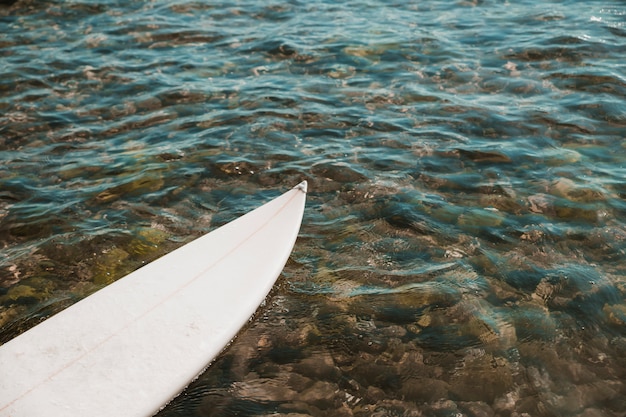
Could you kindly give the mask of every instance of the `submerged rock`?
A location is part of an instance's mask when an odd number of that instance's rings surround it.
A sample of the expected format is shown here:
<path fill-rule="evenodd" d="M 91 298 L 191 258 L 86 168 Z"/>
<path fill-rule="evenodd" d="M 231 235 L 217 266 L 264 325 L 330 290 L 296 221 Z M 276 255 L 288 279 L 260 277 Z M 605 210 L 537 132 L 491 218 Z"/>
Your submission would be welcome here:
<path fill-rule="evenodd" d="M 352 168 L 350 165 L 338 163 L 320 163 L 312 166 L 311 168 L 311 172 L 314 176 L 340 183 L 358 183 L 367 180 L 366 176 Z"/>
<path fill-rule="evenodd" d="M 626 326 L 626 305 L 622 304 L 616 304 L 612 305 L 606 304 L 602 310 L 606 318 L 607 322 L 613 325 L 618 326 Z"/>
<path fill-rule="evenodd" d="M 123 276 L 125 272 L 131 272 L 125 268 L 128 268 L 124 261 L 131 255 L 123 249 L 116 247 L 108 249 L 104 249 L 99 256 L 93 272 L 93 282 L 98 285 L 105 285 L 110 283 Z"/>
<path fill-rule="evenodd" d="M 424 378 L 415 377 L 403 380 L 401 387 L 398 392 L 398 394 L 403 401 L 412 401 L 418 404 L 428 403 L 448 398 L 450 387 L 448 383 L 440 379 Z"/>
<path fill-rule="evenodd" d="M 57 286 L 52 275 L 47 277 L 34 277 L 25 279 L 8 289 L 5 295 L 0 296 L 0 304 L 8 303 L 31 304 L 45 300 L 50 297 Z"/>
<path fill-rule="evenodd" d="M 588 203 L 604 201 L 606 198 L 603 191 L 601 190 L 583 186 L 578 184 L 572 180 L 567 178 L 560 178 L 551 184 L 551 190 L 553 194 L 567 199 L 573 202 L 584 203 Z"/>
<path fill-rule="evenodd" d="M 490 354 L 485 354 L 480 356 L 466 358 L 461 362 L 460 367 L 450 379 L 450 390 L 453 395 L 465 401 L 479 401 L 491 404 L 499 397 L 505 394 L 514 387 L 513 372 L 508 361 L 502 357 L 494 356 Z"/>
<path fill-rule="evenodd" d="M 320 352 L 306 358 L 293 365 L 293 370 L 300 375 L 313 379 L 334 381 L 340 378 L 341 373 L 339 369 L 335 364 L 334 360 L 331 354 L 327 352 Z"/>

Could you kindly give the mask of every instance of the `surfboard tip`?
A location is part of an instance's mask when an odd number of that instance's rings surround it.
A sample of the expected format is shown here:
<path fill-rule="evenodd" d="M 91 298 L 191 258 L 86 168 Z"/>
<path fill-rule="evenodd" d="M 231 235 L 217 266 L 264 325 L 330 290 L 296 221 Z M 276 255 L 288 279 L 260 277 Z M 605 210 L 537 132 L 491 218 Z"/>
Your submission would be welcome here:
<path fill-rule="evenodd" d="M 294 187 L 294 189 L 298 189 L 305 193 L 306 194 L 307 192 L 308 184 L 306 180 L 304 181 L 303 181 Z"/>

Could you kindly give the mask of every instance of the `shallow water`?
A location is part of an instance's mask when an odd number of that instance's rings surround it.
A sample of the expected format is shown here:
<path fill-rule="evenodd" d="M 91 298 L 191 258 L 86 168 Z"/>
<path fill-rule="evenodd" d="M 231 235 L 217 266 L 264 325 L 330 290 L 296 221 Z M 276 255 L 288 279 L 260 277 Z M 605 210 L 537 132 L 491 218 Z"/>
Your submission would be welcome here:
<path fill-rule="evenodd" d="M 311 190 L 301 234 L 289 264 L 268 302 L 227 351 L 159 416 L 307 415 L 320 416 L 623 416 L 626 411 L 626 140 L 626 66 L 626 8 L 620 1 L 539 1 L 313 2 L 242 1 L 222 3 L 159 0 L 114 2 L 21 0 L 0 10 L 0 341 L 6 341 L 48 316 L 168 251 L 228 221 L 305 179 Z"/>

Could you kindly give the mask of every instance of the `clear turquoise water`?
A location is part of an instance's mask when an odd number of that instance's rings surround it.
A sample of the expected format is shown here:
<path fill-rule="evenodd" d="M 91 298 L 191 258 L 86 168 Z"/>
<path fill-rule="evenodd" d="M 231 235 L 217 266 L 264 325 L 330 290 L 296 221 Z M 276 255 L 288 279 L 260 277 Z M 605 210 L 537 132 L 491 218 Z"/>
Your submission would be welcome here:
<path fill-rule="evenodd" d="M 411 2 L 235 1 L 226 3 L 158 0 L 114 2 L 21 0 L 0 10 L 0 341 L 6 341 L 59 310 L 143 264 L 249 210 L 306 178 L 311 190 L 300 240 L 271 298 L 233 344 L 187 391 L 158 415 L 169 416 L 623 416 L 626 411 L 626 141 L 626 7 L 619 1 L 437 1 Z"/>

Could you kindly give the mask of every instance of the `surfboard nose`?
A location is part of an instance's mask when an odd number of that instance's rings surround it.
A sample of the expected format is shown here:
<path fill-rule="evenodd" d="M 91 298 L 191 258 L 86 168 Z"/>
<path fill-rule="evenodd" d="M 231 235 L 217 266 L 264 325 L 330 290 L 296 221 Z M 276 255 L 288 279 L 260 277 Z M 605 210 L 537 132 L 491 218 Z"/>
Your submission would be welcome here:
<path fill-rule="evenodd" d="M 308 185 L 307 181 L 305 180 L 303 181 L 294 187 L 294 189 L 298 189 L 302 191 L 306 194 L 307 193 Z"/>

